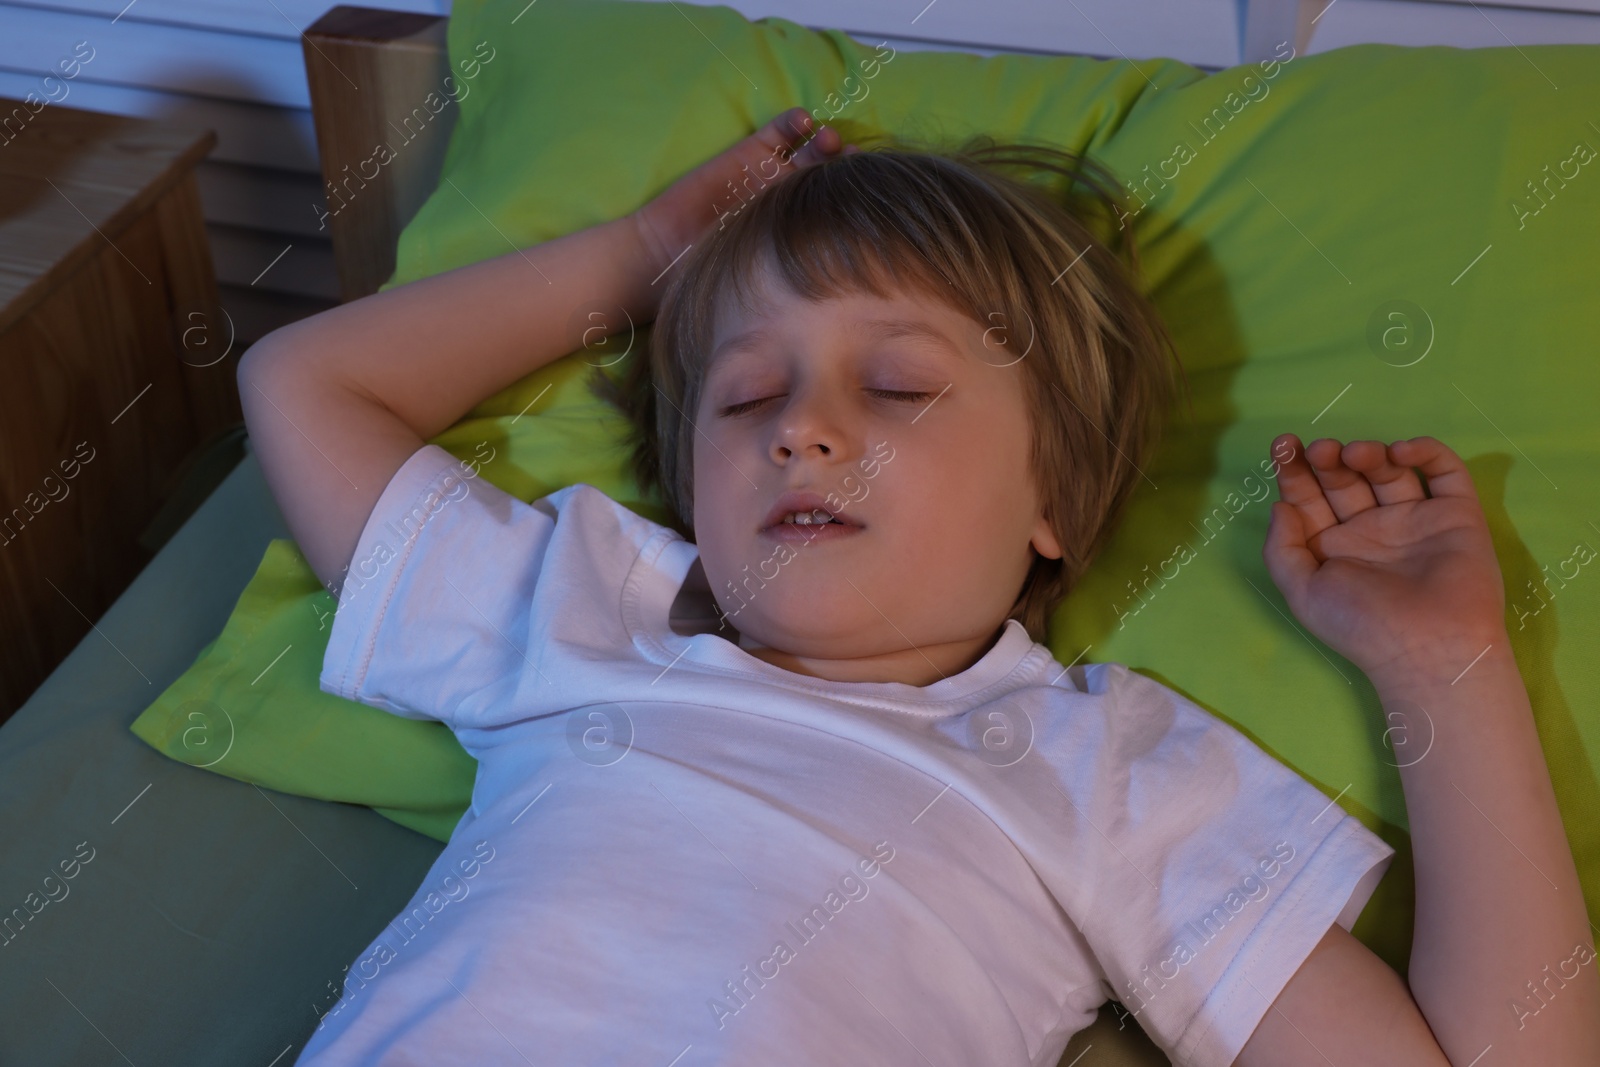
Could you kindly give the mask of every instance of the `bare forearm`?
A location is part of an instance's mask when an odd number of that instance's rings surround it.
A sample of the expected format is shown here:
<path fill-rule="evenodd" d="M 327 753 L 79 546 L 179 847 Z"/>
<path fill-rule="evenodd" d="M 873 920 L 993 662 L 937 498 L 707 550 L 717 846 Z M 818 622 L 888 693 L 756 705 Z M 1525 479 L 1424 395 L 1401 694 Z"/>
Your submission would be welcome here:
<path fill-rule="evenodd" d="M 584 313 L 620 306 L 626 315 L 608 314 L 603 332 L 653 317 L 655 267 L 642 245 L 632 215 L 540 245 L 431 277 L 347 304 L 281 329 L 250 348 L 240 365 L 239 380 L 245 417 L 260 463 L 292 533 L 314 571 L 331 591 L 338 592 L 362 528 L 393 473 L 431 437 L 446 429 L 487 396 L 584 344 L 583 332 L 597 324 Z"/>
<path fill-rule="evenodd" d="M 489 395 L 583 345 L 598 323 L 603 334 L 652 319 L 660 284 L 650 284 L 660 270 L 642 244 L 633 215 L 400 286 L 334 308 L 277 330 L 262 341 L 261 346 L 330 382 L 338 383 L 383 405 L 423 439 L 441 432 Z"/>
<path fill-rule="evenodd" d="M 1423 672 L 1375 682 L 1390 726 L 1403 728 L 1404 743 L 1396 747 L 1410 824 L 1416 883 L 1416 920 L 1409 974 L 1410 991 L 1452 1063 L 1600 1063 L 1600 986 L 1585 905 L 1521 676 L 1505 636 L 1500 634 L 1482 657 L 1428 675 Z"/>

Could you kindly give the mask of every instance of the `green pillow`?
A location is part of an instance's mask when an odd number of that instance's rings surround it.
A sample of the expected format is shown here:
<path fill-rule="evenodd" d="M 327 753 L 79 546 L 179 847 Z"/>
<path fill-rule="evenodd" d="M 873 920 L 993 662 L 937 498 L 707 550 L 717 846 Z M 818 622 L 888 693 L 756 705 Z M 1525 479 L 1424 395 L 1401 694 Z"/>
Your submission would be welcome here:
<path fill-rule="evenodd" d="M 1120 530 L 1052 623 L 1050 644 L 1060 661 L 1123 661 L 1192 697 L 1304 775 L 1397 849 L 1396 859 L 1354 932 L 1403 974 L 1409 957 L 1413 888 L 1406 810 L 1380 707 L 1363 674 L 1295 624 L 1260 559 L 1273 484 L 1262 476 L 1275 433 L 1390 440 L 1430 433 L 1467 459 L 1488 515 L 1507 587 L 1508 621 L 1593 917 L 1600 920 L 1600 805 L 1591 768 L 1600 748 L 1600 681 L 1585 652 L 1600 643 L 1600 582 L 1575 567 L 1600 540 L 1599 437 L 1590 407 L 1600 391 L 1593 250 L 1600 246 L 1600 132 L 1582 108 L 1600 95 L 1600 49 L 1589 45 L 1461 50 L 1366 45 L 1233 68 L 1211 75 L 1175 61 L 899 52 L 772 17 L 752 23 L 728 7 L 544 0 L 535 7 L 457 0 L 448 30 L 451 59 L 484 58 L 449 144 L 442 183 L 401 236 L 393 286 L 628 213 L 693 166 L 798 102 L 854 140 L 879 133 L 946 144 L 978 132 L 1087 151 L 1131 183 L 1145 284 L 1168 322 L 1194 389 L 1194 410 L 1173 421 Z M 296 552 L 276 543 L 219 640 L 132 727 L 165 753 L 198 765 L 216 757 L 185 715 L 226 709 L 235 746 L 209 769 L 291 792 L 361 803 L 443 840 L 470 799 L 473 765 L 443 725 L 406 720 L 322 694 L 315 684 L 327 635 L 316 614 L 333 606 Z M 576 353 L 491 398 L 436 441 L 462 458 L 490 455 L 482 475 L 526 501 L 581 480 L 659 522 L 665 511 L 626 475 L 622 420 L 583 389 L 584 359 Z M 294 649 L 256 686 L 250 680 L 289 644 Z"/>

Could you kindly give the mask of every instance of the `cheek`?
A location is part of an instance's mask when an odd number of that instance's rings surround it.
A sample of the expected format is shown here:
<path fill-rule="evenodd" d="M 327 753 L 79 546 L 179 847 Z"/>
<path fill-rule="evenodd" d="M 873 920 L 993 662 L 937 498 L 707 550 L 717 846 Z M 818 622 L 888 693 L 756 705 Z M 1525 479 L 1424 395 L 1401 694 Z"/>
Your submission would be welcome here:
<path fill-rule="evenodd" d="M 936 424 L 897 447 L 896 459 L 885 468 L 879 482 L 899 475 L 917 499 L 917 508 L 927 515 L 939 517 L 945 524 L 991 525 L 998 504 L 1014 499 L 1015 464 L 1011 457 L 1015 445 L 1001 423 L 1008 415 L 983 420 L 983 425 L 974 426 L 968 419 Z"/>
<path fill-rule="evenodd" d="M 990 538 L 990 523 L 983 518 L 991 504 L 974 496 L 973 481 L 975 465 L 947 440 L 912 443 L 908 441 L 899 442 L 895 459 L 881 470 L 878 477 L 866 483 L 870 493 L 861 507 L 866 515 L 880 517 L 891 530 L 893 564 L 915 574 L 928 570 L 941 574 L 964 563 L 969 564 Z"/>
<path fill-rule="evenodd" d="M 716 530 L 710 514 L 717 509 L 718 499 L 716 475 L 718 466 L 727 468 L 727 460 L 723 459 L 707 440 L 704 434 L 690 430 L 694 435 L 692 450 L 690 486 L 692 486 L 693 520 L 697 541 L 703 539 L 704 534 Z"/>
<path fill-rule="evenodd" d="M 693 518 L 696 541 L 708 582 L 713 590 L 722 590 L 728 580 L 736 578 L 745 564 L 754 564 L 752 544 L 755 518 L 745 518 L 758 510 L 742 497 L 733 482 L 750 489 L 729 462 L 708 445 L 702 444 L 696 447 Z"/>
<path fill-rule="evenodd" d="M 907 512 L 906 530 L 930 532 L 924 544 L 912 546 L 916 554 L 925 559 L 936 554 L 947 565 L 981 569 L 986 559 L 1009 568 L 1017 546 L 1026 545 L 1035 524 L 1031 515 L 1027 458 L 1029 442 L 1024 427 L 1003 436 L 992 431 L 999 421 L 983 420 L 989 428 L 952 424 L 901 450 L 875 482 L 887 483 L 892 477 Z M 1017 417 L 1007 413 L 1003 419 L 1015 426 Z"/>

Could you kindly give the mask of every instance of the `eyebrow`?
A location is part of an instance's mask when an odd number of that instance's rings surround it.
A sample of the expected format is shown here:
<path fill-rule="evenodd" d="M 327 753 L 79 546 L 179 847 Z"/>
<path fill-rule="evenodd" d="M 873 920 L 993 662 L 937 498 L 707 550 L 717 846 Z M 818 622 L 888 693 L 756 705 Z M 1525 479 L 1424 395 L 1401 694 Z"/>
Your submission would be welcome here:
<path fill-rule="evenodd" d="M 905 319 L 872 319 L 859 322 L 852 331 L 870 341 L 884 341 L 902 339 L 922 341 L 960 359 L 964 353 L 944 332 L 924 322 Z M 772 338 L 770 331 L 754 328 L 723 341 L 714 349 L 707 364 L 708 370 L 724 356 L 737 351 L 746 351 L 770 342 Z"/>

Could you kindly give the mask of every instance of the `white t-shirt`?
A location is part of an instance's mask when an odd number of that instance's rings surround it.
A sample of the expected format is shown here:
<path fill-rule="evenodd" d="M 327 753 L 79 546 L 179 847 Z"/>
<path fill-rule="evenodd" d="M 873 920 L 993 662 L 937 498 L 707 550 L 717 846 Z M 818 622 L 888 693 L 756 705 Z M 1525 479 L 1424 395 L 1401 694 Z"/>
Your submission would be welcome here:
<path fill-rule="evenodd" d="M 348 968 L 343 997 L 322 1019 L 299 1064 L 822 1065 L 1051 1067 L 1107 999 L 1118 999 L 1175 1062 L 1207 1067 L 1231 1063 L 1276 996 L 1333 922 L 1351 926 L 1395 853 L 1379 837 L 1232 727 L 1163 685 L 1111 662 L 1065 669 L 1014 620 L 971 668 L 922 688 L 898 682 L 837 683 L 782 670 L 717 635 L 712 602 L 679 600 L 698 547 L 581 483 L 525 505 L 430 444 L 412 455 L 387 486 L 362 532 L 327 646 L 321 688 L 405 717 L 442 720 L 480 764 L 470 807 L 410 903 Z"/>

